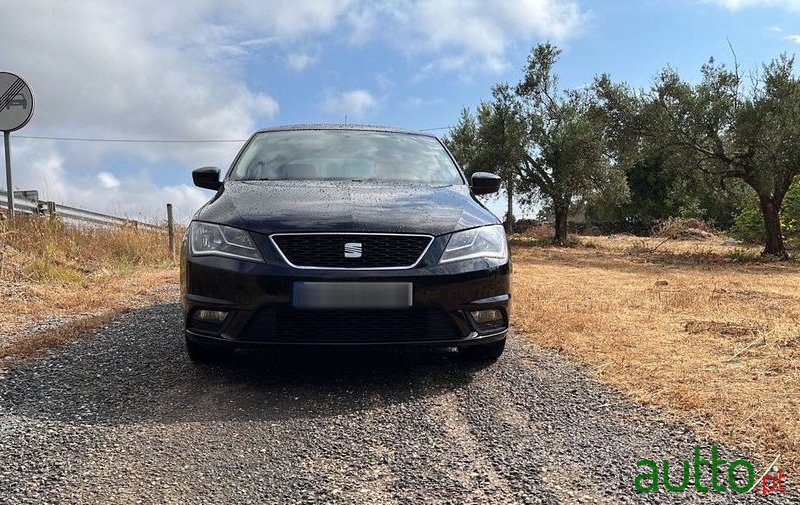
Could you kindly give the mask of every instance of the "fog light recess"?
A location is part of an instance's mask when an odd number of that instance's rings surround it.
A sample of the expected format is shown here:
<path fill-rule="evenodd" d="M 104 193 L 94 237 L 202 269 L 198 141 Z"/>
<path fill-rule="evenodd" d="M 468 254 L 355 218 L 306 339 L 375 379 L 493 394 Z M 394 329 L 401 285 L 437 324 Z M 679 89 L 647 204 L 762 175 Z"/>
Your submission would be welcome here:
<path fill-rule="evenodd" d="M 472 317 L 476 324 L 481 326 L 485 325 L 489 325 L 492 323 L 502 322 L 503 318 L 502 312 L 498 309 L 491 309 L 489 310 L 485 310 L 471 311 Z"/>
<path fill-rule="evenodd" d="M 477 328 L 480 333 L 485 333 L 505 328 L 506 324 L 503 312 L 499 309 L 488 309 L 486 310 L 482 310 L 470 311 L 470 314 Z"/>
<path fill-rule="evenodd" d="M 208 310 L 199 310 L 194 313 L 194 319 L 204 322 L 209 323 L 222 323 L 228 315 L 228 311 Z"/>

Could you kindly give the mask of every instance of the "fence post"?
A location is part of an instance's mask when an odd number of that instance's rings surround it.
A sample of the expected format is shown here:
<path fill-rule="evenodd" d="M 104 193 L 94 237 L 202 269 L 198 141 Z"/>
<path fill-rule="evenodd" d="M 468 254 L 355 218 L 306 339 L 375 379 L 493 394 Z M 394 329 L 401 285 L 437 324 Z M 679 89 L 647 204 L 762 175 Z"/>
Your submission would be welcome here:
<path fill-rule="evenodd" d="M 170 257 L 173 261 L 175 258 L 175 248 L 174 231 L 173 208 L 171 203 L 167 203 L 167 219 L 168 231 L 169 245 Z"/>
<path fill-rule="evenodd" d="M 48 216 L 51 221 L 55 219 L 56 217 L 56 206 L 55 202 L 51 201 L 47 201 L 46 204 L 46 211 Z"/>

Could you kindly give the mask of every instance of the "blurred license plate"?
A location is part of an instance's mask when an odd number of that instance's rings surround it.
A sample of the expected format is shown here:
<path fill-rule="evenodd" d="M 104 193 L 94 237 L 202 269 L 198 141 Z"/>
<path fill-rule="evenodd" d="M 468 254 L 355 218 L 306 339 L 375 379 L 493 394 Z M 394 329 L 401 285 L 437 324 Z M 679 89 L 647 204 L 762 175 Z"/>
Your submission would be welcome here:
<path fill-rule="evenodd" d="M 343 308 L 407 308 L 412 305 L 413 293 L 412 283 L 390 282 L 373 283 L 363 282 L 293 282 L 293 306 L 297 308 L 320 309 Z"/>

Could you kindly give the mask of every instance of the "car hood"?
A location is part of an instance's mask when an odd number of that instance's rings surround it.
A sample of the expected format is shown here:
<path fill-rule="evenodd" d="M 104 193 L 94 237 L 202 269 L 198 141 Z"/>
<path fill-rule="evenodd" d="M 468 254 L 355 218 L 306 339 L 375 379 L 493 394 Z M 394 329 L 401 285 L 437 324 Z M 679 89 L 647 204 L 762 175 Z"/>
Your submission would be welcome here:
<path fill-rule="evenodd" d="M 232 226 L 264 234 L 289 231 L 420 233 L 438 235 L 482 225 L 499 223 L 498 219 L 471 195 L 467 185 L 438 186 L 339 181 L 226 181 L 222 190 L 196 214 L 194 219 Z"/>

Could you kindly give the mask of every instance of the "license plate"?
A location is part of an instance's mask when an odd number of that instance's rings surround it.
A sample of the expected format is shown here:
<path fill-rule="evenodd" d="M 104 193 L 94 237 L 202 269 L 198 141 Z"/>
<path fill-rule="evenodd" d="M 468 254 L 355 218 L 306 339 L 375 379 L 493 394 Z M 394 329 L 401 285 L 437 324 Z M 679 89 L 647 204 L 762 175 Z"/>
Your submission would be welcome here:
<path fill-rule="evenodd" d="M 382 282 L 378 283 L 364 282 L 293 282 L 293 306 L 297 308 L 316 309 L 399 308 L 407 308 L 412 306 L 413 294 L 412 283 L 394 282 Z"/>

